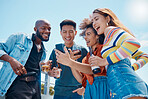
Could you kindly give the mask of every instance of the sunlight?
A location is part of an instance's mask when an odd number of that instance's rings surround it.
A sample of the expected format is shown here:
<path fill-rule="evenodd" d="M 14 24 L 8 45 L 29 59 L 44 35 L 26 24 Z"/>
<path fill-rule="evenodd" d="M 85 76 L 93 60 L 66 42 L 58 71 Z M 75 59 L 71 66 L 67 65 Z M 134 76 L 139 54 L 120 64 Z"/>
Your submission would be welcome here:
<path fill-rule="evenodd" d="M 147 20 L 148 22 L 148 10 L 147 12 L 148 8 L 148 1 L 146 0 L 130 0 L 132 1 L 128 2 L 127 9 L 127 11 L 131 21 L 133 21 L 133 22 L 138 24 L 142 24 L 146 23 Z"/>

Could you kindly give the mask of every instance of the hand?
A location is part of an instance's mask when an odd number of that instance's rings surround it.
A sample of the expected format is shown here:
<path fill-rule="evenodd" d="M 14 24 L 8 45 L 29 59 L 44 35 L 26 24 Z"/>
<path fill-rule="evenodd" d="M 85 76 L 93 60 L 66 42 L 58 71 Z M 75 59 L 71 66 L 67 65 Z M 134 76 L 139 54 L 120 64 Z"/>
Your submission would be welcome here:
<path fill-rule="evenodd" d="M 39 63 L 42 71 L 46 73 L 49 72 L 50 68 L 51 70 L 52 60 L 48 60 L 47 62 L 42 61 Z"/>
<path fill-rule="evenodd" d="M 27 72 L 25 68 L 20 62 L 13 58 L 13 59 L 9 61 L 10 64 L 15 74 L 20 76 L 22 74 L 27 74 Z"/>
<path fill-rule="evenodd" d="M 82 56 L 80 55 L 74 55 L 80 52 L 79 51 L 79 50 L 72 51 L 71 49 L 68 49 L 70 53 L 70 57 L 71 59 L 76 60 Z"/>
<path fill-rule="evenodd" d="M 55 48 L 56 59 L 57 57 L 57 62 L 67 66 L 70 66 L 70 63 L 69 63 L 72 59 L 71 60 L 70 55 L 67 49 L 66 48 L 65 46 L 64 49 L 65 53 L 63 53 L 60 51 L 56 49 Z"/>
<path fill-rule="evenodd" d="M 73 91 L 74 94 L 76 92 L 80 95 L 84 95 L 85 89 L 86 88 L 82 87 L 80 88 L 79 88 Z"/>
<path fill-rule="evenodd" d="M 60 69 L 56 67 L 52 67 L 54 68 L 48 72 L 49 76 L 54 77 L 56 77 L 57 78 L 59 74 L 62 70 L 61 68 L 60 71 L 57 69 Z"/>
<path fill-rule="evenodd" d="M 89 62 L 91 66 L 105 66 L 109 64 L 107 60 L 108 59 L 104 59 L 97 56 L 92 56 L 89 58 Z"/>

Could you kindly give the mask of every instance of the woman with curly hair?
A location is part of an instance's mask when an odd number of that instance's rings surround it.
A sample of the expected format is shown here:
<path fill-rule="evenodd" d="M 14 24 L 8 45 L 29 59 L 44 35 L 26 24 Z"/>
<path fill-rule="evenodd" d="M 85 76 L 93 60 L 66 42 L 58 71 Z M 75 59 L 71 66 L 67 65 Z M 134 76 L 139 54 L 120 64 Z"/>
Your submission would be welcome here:
<path fill-rule="evenodd" d="M 84 99 L 110 99 L 110 91 L 107 84 L 106 70 L 105 67 L 101 67 L 101 72 L 96 74 L 91 74 L 83 73 L 79 74 L 78 71 L 74 73 L 73 71 L 73 74 L 77 80 L 81 83 L 82 83 L 82 85 L 85 89 Z M 81 36 L 85 39 L 87 46 L 87 47 L 91 47 L 92 49 L 92 53 L 93 55 L 101 57 L 101 51 L 103 42 L 102 41 L 104 40 L 100 40 L 102 38 L 104 38 L 104 35 L 100 35 L 100 37 L 95 30 L 92 25 L 92 22 L 88 19 L 84 19 L 82 23 L 81 23 L 79 27 L 80 27 L 81 30 L 83 30 L 81 34 L 79 35 Z M 88 55 L 83 59 L 82 63 L 89 64 L 89 60 L 88 62 L 90 56 L 90 52 L 86 54 Z M 99 40 L 101 41 L 99 43 Z"/>

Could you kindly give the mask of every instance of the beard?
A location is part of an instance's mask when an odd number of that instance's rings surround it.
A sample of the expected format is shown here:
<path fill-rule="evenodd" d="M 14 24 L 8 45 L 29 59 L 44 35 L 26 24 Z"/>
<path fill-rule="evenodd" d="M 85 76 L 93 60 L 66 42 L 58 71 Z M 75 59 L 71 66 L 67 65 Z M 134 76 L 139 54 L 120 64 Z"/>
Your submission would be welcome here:
<path fill-rule="evenodd" d="M 50 34 L 48 34 L 48 38 L 46 39 L 43 38 L 38 29 L 36 32 L 37 37 L 43 41 L 47 42 L 49 40 Z M 43 34 L 43 33 L 42 32 L 42 34 Z"/>

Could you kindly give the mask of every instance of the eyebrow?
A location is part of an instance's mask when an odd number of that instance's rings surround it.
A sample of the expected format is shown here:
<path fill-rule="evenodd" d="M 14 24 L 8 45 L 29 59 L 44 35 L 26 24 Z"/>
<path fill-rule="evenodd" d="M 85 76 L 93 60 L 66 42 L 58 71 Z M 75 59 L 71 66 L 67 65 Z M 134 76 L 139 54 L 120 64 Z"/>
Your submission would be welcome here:
<path fill-rule="evenodd" d="M 95 16 L 94 19 L 95 19 L 100 16 Z"/>

